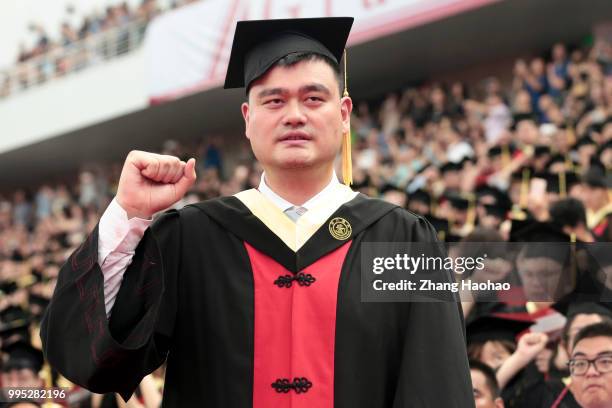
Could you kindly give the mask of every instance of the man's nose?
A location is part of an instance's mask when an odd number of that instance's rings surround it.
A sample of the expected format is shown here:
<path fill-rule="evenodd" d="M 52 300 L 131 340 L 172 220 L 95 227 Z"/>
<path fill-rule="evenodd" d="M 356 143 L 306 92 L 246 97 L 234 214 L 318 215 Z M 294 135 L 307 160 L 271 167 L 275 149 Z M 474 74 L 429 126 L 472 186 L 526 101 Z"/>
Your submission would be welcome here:
<path fill-rule="evenodd" d="M 585 375 L 589 377 L 598 376 L 600 375 L 595 366 L 594 362 L 588 365 L 587 371 Z"/>
<path fill-rule="evenodd" d="M 297 127 L 301 126 L 305 124 L 307 119 L 302 109 L 303 108 L 299 102 L 295 100 L 290 100 L 286 105 L 286 110 L 284 120 L 284 125 L 292 127 Z"/>

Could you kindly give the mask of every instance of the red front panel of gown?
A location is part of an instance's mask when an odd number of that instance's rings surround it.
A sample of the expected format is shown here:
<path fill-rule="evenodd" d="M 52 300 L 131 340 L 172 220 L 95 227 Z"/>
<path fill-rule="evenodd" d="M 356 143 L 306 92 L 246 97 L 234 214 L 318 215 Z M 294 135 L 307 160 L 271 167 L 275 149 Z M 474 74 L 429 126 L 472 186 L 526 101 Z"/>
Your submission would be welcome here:
<path fill-rule="evenodd" d="M 290 287 L 286 287 L 288 279 L 281 288 L 275 281 L 280 282 L 279 277 L 287 276 L 291 278 L 296 276 L 271 258 L 245 243 L 253 269 L 255 297 L 253 407 L 258 408 L 332 408 L 334 400 L 334 353 L 338 284 L 342 266 L 350 245 L 350 241 L 301 271 L 303 275 L 302 285 L 296 280 L 290 280 Z M 316 279 L 309 284 L 308 273 Z"/>

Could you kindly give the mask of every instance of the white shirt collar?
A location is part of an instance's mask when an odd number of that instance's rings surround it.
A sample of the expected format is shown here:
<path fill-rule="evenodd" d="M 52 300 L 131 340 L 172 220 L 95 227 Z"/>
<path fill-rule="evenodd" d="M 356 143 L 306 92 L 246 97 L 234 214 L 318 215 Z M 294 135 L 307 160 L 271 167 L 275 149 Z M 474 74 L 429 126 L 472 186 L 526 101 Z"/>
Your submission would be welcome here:
<path fill-rule="evenodd" d="M 329 200 L 334 195 L 337 190 L 337 188 L 342 186 L 338 180 L 334 169 L 330 182 L 326 187 L 306 202 L 301 206 L 309 210 L 314 208 L 321 203 Z M 286 200 L 273 191 L 265 182 L 265 173 L 262 173 L 258 190 L 267 198 L 271 201 L 283 212 L 295 205 Z"/>

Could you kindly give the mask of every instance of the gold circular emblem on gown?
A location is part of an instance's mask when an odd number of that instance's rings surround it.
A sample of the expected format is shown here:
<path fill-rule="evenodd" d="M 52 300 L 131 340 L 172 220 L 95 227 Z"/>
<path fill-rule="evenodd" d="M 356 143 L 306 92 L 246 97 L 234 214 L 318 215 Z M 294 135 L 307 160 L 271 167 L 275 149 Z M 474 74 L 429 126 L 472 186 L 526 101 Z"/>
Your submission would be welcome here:
<path fill-rule="evenodd" d="M 352 228 L 349 222 L 345 219 L 340 217 L 336 217 L 330 221 L 329 226 L 329 230 L 332 237 L 338 240 L 345 240 L 350 237 L 352 232 Z"/>

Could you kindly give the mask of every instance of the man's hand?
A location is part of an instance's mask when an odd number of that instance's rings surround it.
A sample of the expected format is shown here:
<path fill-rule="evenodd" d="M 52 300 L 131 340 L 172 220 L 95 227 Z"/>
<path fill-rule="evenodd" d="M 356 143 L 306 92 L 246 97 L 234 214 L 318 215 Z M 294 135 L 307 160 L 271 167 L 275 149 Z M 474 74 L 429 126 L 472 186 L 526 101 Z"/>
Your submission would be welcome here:
<path fill-rule="evenodd" d="M 168 207 L 180 200 L 196 180 L 195 159 L 191 158 L 186 163 L 174 156 L 162 155 L 140 151 L 131 151 L 126 158 L 121 174 L 116 198 L 119 204 L 127 213 L 129 218 L 137 217 L 148 219 L 155 213 Z"/>
<path fill-rule="evenodd" d="M 545 347 L 548 341 L 548 336 L 544 333 L 527 333 L 520 338 L 518 342 L 517 349 L 517 354 L 521 355 L 526 361 L 530 361 L 534 359 Z"/>

